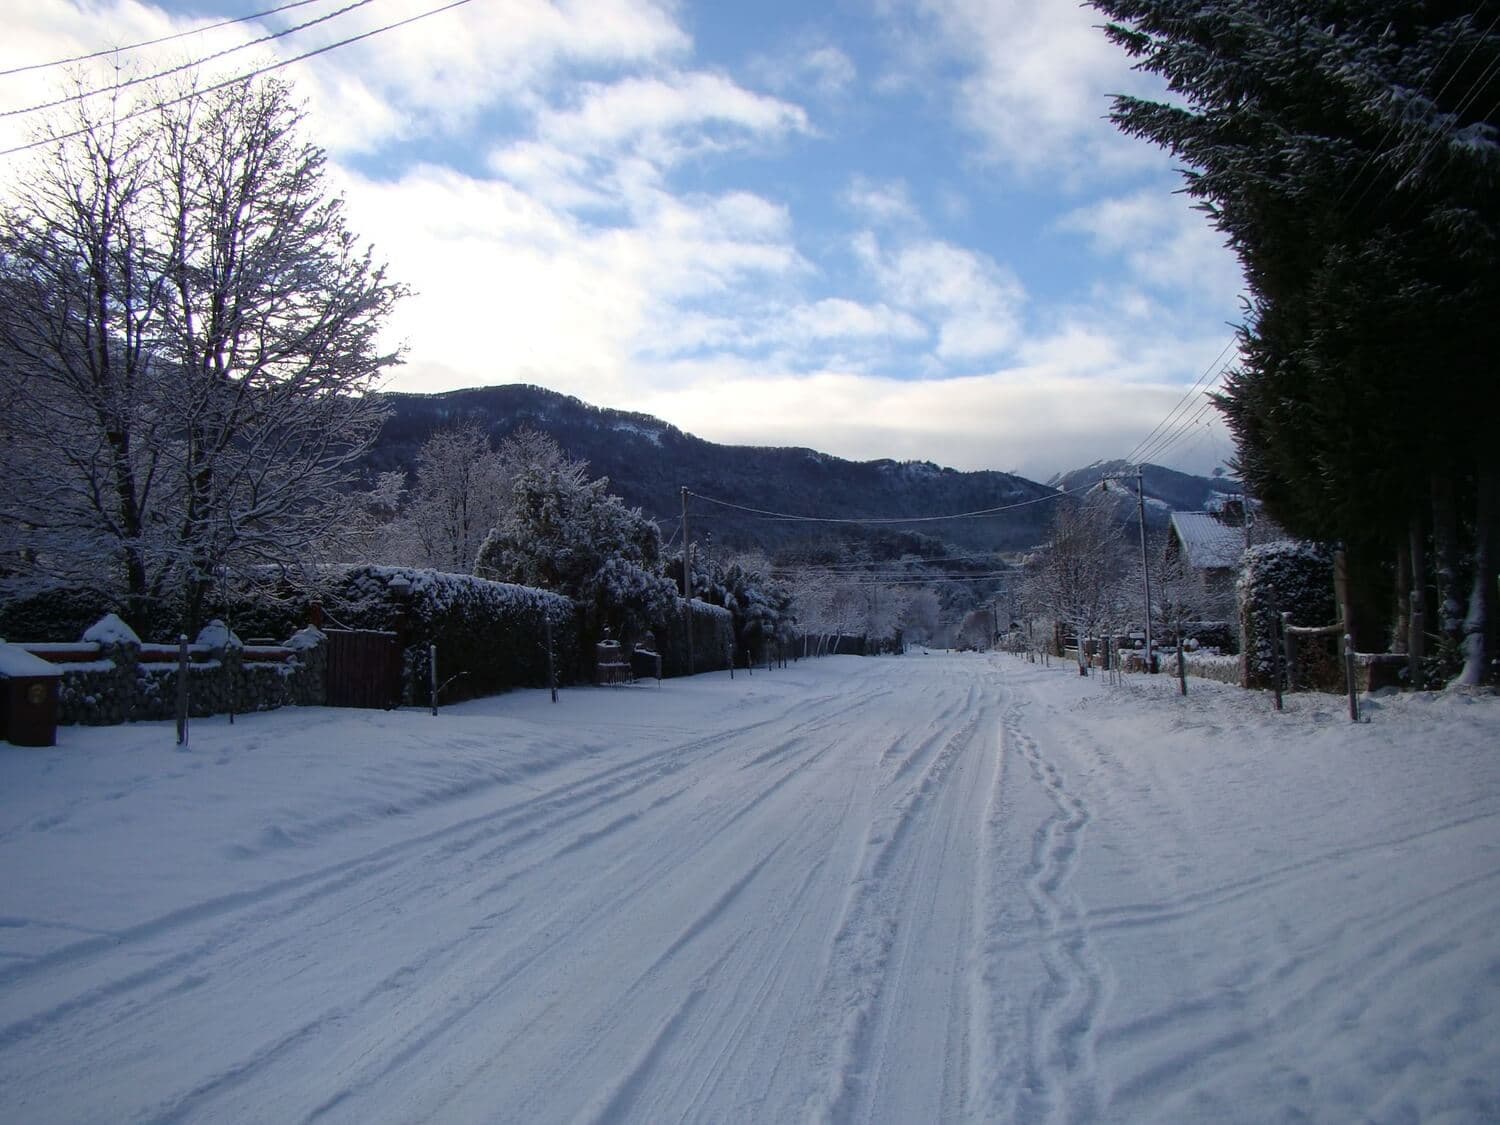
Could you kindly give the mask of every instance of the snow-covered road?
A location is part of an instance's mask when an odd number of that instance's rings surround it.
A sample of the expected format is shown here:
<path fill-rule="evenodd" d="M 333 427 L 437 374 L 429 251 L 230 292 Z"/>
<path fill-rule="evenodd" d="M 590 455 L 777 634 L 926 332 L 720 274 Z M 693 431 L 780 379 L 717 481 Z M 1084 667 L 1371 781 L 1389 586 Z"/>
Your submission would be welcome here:
<path fill-rule="evenodd" d="M 1203 683 L 1184 701 L 1163 678 L 1118 687 L 1007 657 L 936 654 L 806 662 L 782 671 L 563 693 L 521 692 L 429 714 L 291 711 L 195 724 L 190 751 L 175 750 L 167 725 L 64 731 L 57 750 L 0 749 L 0 1116 L 9 1121 L 1104 1121 L 1496 1119 L 1500 1099 L 1500 711 L 1494 699 L 1392 697 L 1369 701 L 1371 723 L 1340 723 L 1339 699 L 1299 699 L 1280 717 L 1258 696 Z"/>

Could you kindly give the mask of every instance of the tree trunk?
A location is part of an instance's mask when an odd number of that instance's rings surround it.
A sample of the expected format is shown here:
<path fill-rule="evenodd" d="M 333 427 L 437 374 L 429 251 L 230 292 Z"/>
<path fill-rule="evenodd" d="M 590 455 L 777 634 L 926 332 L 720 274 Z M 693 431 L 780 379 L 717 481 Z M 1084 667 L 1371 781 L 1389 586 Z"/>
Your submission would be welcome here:
<path fill-rule="evenodd" d="M 1436 623 L 1440 650 L 1446 662 L 1456 659 L 1462 639 L 1463 624 L 1462 605 L 1458 588 L 1458 524 L 1453 477 L 1447 473 L 1440 473 L 1432 477 L 1433 532 L 1438 619 Z M 1443 672 L 1450 675 L 1451 667 Z"/>
<path fill-rule="evenodd" d="M 1425 656 L 1427 587 L 1425 530 L 1420 515 L 1414 512 L 1411 519 L 1409 536 L 1410 580 L 1410 606 L 1409 635 L 1407 644 L 1409 685 L 1412 690 L 1423 689 L 1422 662 Z"/>
<path fill-rule="evenodd" d="M 1396 553 L 1395 602 L 1395 622 L 1391 637 L 1390 652 L 1404 655 L 1408 650 L 1411 608 L 1411 561 L 1410 542 L 1398 544 Z"/>
<path fill-rule="evenodd" d="M 1472 585 L 1464 627 L 1463 648 L 1464 664 L 1458 680 L 1459 684 L 1477 686 L 1489 678 L 1491 654 L 1491 600 L 1495 596 L 1496 562 L 1494 551 L 1497 471 L 1492 462 L 1479 465 L 1476 483 L 1475 532 Z"/>

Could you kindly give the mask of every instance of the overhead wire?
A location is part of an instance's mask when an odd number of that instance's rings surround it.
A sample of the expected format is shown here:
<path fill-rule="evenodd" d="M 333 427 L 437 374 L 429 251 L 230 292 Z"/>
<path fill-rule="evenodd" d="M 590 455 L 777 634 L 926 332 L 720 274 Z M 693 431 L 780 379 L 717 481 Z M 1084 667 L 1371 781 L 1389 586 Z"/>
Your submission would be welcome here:
<path fill-rule="evenodd" d="M 1235 344 L 1238 337 L 1232 337 L 1221 351 L 1166 415 L 1134 448 L 1123 460 L 1137 464 L 1144 459 L 1143 451 L 1148 448 L 1162 431 L 1173 424 L 1176 417 L 1179 413 L 1191 408 L 1192 399 L 1206 383 L 1221 377 L 1229 365 L 1222 362 Z"/>
<path fill-rule="evenodd" d="M 263 18 L 324 0 L 293 0 L 278 6 L 160 37 L 68 57 L 4 69 L 0 69 L 0 77 L 62 66 L 166 43 L 230 26 Z"/>
<path fill-rule="evenodd" d="M 1144 454 L 1142 459 L 1153 458 L 1160 458 L 1191 434 L 1197 433 L 1198 423 L 1215 407 L 1212 398 L 1206 398 L 1194 414 L 1184 419 L 1181 425 L 1170 434 L 1166 435 Z"/>
<path fill-rule="evenodd" d="M 886 525 L 939 522 L 952 520 L 990 517 L 1052 501 L 1085 490 L 1079 489 L 1064 490 L 1060 489 L 1046 495 L 1007 505 L 954 514 L 935 516 L 891 517 L 853 517 L 811 516 L 773 511 L 735 503 L 688 490 L 684 490 L 688 496 L 732 510 L 740 511 L 772 521 L 817 523 L 847 525 Z"/>
<path fill-rule="evenodd" d="M 8 118 L 55 108 L 64 105 L 85 100 L 105 94 L 117 94 L 121 91 L 202 66 L 217 59 L 288 36 L 333 19 L 373 2 L 375 0 L 353 0 L 345 6 L 294 26 L 265 34 L 258 38 L 148 74 L 85 91 L 78 92 L 26 107 L 0 111 L 0 118 Z"/>
<path fill-rule="evenodd" d="M 1345 186 L 1335 203 L 1337 207 L 1382 154 L 1392 137 L 1401 128 L 1398 122 L 1392 122 L 1374 149 L 1368 154 L 1358 170 Z M 1500 12 L 1495 18 L 1452 74 L 1451 73 L 1433 98 L 1434 102 L 1444 94 L 1456 76 L 1468 62 L 1479 45 L 1500 23 Z M 1447 45 L 1433 68 L 1434 72 L 1439 71 L 1460 37 L 1455 36 Z M 1358 207 L 1376 181 L 1372 179 L 1365 183 L 1358 196 L 1351 205 L 1351 209 Z M 1428 74 L 1416 91 L 1416 96 L 1422 96 L 1432 75 Z"/>
<path fill-rule="evenodd" d="M 265 65 L 185 94 L 120 115 L 118 122 L 127 121 L 208 93 L 245 83 L 256 77 L 279 70 L 296 63 L 466 5 L 474 0 L 450 0 L 450 2 L 403 19 L 348 37 L 284 60 Z M 90 130 L 86 127 L 55 134 L 0 150 L 0 158 L 83 135 Z"/>

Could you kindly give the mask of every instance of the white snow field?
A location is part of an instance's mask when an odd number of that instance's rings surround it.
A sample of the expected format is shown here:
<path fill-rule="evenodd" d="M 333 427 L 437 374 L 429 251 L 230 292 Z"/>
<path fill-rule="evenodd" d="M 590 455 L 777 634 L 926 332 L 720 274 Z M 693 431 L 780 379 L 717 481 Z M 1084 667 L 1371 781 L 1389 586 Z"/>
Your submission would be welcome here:
<path fill-rule="evenodd" d="M 1456 694 L 1366 699 L 1367 723 L 1349 724 L 1339 697 L 1295 697 L 1278 716 L 1266 696 L 1197 681 L 1184 701 L 1170 678 L 1133 677 L 1122 686 L 1002 655 L 914 655 L 805 661 L 785 670 L 624 687 L 510 694 L 430 713 L 297 710 L 194 723 L 189 751 L 176 750 L 170 723 L 62 731 L 57 749 L 0 748 L 0 1117 L 4 1122 L 940 1122 L 1497 1121 L 1500 1113 L 1500 700 Z"/>

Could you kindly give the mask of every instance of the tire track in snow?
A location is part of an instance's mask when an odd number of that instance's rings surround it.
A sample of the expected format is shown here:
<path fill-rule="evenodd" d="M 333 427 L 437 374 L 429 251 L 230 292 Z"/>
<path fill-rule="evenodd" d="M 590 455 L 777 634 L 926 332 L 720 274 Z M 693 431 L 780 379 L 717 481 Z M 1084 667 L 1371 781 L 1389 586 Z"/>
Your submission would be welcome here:
<path fill-rule="evenodd" d="M 506 1050 L 528 1040 L 554 1043 L 561 996 L 620 931 L 618 918 L 657 920 L 639 905 L 693 901 L 673 886 L 706 886 L 696 866 L 727 874 L 760 863 L 732 896 L 713 898 L 715 917 L 683 913 L 686 924 L 638 964 L 657 972 L 631 996 L 600 990 L 598 1023 L 560 1045 L 555 1081 L 534 1087 L 536 1117 L 559 1116 L 559 1091 L 589 1069 L 591 1051 L 645 1034 L 646 1049 L 621 1056 L 610 1098 L 617 1109 L 648 1119 L 682 1115 L 685 1096 L 701 1118 L 724 1119 L 725 1105 L 785 1108 L 746 1067 L 745 1056 L 773 1056 L 787 1026 L 766 1009 L 803 1010 L 815 974 L 806 952 L 826 949 L 839 891 L 869 896 L 880 882 L 891 890 L 850 924 L 876 923 L 875 910 L 890 910 L 897 927 L 859 1058 L 874 1083 L 892 1075 L 901 1033 L 896 1004 L 915 991 L 918 931 L 898 890 L 918 886 L 952 853 L 943 814 L 969 754 L 928 730 L 849 753 L 868 728 L 847 719 L 874 700 L 880 687 L 855 668 L 831 712 L 795 707 L 770 719 L 650 749 L 581 778 L 543 788 L 492 810 L 299 877 L 158 919 L 160 929 L 94 950 L 57 968 L 126 985 L 121 968 L 154 957 L 162 971 L 99 1000 L 118 1006 L 74 1021 L 63 1012 L 52 1029 L 57 1056 L 108 1060 L 108 1050 L 169 1052 L 182 1027 L 175 1009 L 154 1010 L 149 991 L 198 979 L 196 1014 L 268 985 L 290 998 L 300 984 L 312 985 L 258 1038 L 244 1018 L 203 1025 L 222 1040 L 176 1066 L 155 1112 L 227 1119 L 251 1115 L 369 1119 L 371 1111 L 417 1120 L 439 1106 L 478 1110 L 485 1090 L 505 1087 Z M 318 930 L 370 943 L 363 972 L 327 987 L 314 979 Z M 848 888 L 846 863 L 860 838 L 870 886 Z M 474 875 L 495 864 L 498 901 L 476 903 Z M 955 1044 L 969 1026 L 966 994 L 943 1026 Z M 784 751 L 753 770 L 734 770 L 770 739 Z M 968 1079 L 962 1073 L 946 1084 L 941 1106 L 961 1106 Z M 216 931 L 189 951 L 182 925 Z M 802 1089 L 805 1055 L 784 1073 L 788 1085 Z M 860 832 L 876 791 L 877 829 Z M 691 970 L 703 987 L 675 991 Z M 446 923 L 423 936 L 422 915 Z M 277 963 L 257 964 L 267 950 L 277 950 Z M 843 1116 L 872 1112 L 869 1099 Z M 787 840 L 774 861 L 764 848 Z M 161 947 L 187 955 L 169 964 Z M 656 986 L 674 989 L 660 1007 Z M 479 936 L 476 926 L 507 921 Z M 960 924 L 956 946 L 974 927 Z M 398 928 L 388 913 L 411 918 Z"/>
<path fill-rule="evenodd" d="M 291 919 L 306 918 L 320 907 L 342 901 L 354 890 L 403 869 L 461 854 L 484 842 L 492 846 L 484 861 L 530 841 L 554 839 L 567 823 L 585 820 L 676 773 L 689 760 L 722 747 L 727 735 L 718 732 L 656 751 L 508 807 L 400 841 L 359 857 L 245 891 L 208 900 L 127 929 L 86 939 L 0 970 L 0 984 L 11 985 L 33 978 L 46 978 L 49 996 L 57 995 L 52 978 L 67 971 L 85 977 L 63 1001 L 55 1000 L 0 1028 L 0 1054 L 26 1040 L 50 1033 L 108 1003 L 115 1009 L 111 1024 L 148 1010 L 153 997 L 144 995 L 166 982 L 207 975 L 203 968 L 233 950 L 242 961 L 262 956 L 289 938 L 259 938 Z M 117 971 L 133 947 L 176 946 L 175 952 L 141 968 L 131 959 L 127 973 Z M 503 881 L 507 885 L 561 854 L 557 851 L 539 858 Z M 183 948 L 178 933 L 205 926 L 206 935 Z M 739 738 L 780 720 L 768 719 L 729 733 Z M 593 832 L 598 840 L 624 826 L 619 820 Z M 579 837 L 559 850 L 563 854 L 595 842 Z M 439 955 L 462 943 L 444 943 L 430 951 Z M 418 870 L 411 881 L 425 883 L 426 874 Z M 308 918 L 301 929 L 317 924 Z"/>
<path fill-rule="evenodd" d="M 1033 831 L 1023 880 L 1046 978 L 1032 993 L 1026 1005 L 1024 1055 L 1013 1087 L 1005 1094 L 1010 1101 L 1008 1116 L 1016 1121 L 1089 1120 L 1098 1114 L 1096 1046 L 1096 1024 L 1108 991 L 1104 968 L 1092 949 L 1087 914 L 1065 886 L 1078 861 L 1090 812 L 1082 798 L 1070 791 L 1062 774 L 1023 727 L 1025 700 L 1013 699 L 1003 722 L 1005 746 L 1018 752 L 1034 784 L 1039 785 L 1053 809 Z"/>
<path fill-rule="evenodd" d="M 601 869 L 600 881 L 613 889 L 604 902 L 592 901 L 586 914 L 556 913 L 543 926 L 532 924 L 546 933 L 588 933 L 641 897 L 653 886 L 672 883 L 672 873 L 727 833 L 741 819 L 828 752 L 832 746 L 813 742 L 801 760 L 767 783 L 757 778 L 761 788 L 727 818 L 710 808 L 688 821 L 704 833 L 687 855 L 662 854 L 644 868 L 639 866 L 637 853 L 625 848 L 618 860 Z M 510 968 L 516 965 L 531 977 L 548 972 L 547 960 L 553 943 L 548 939 L 520 954 L 513 950 L 503 955 L 507 969 L 494 987 L 485 989 L 477 1001 L 456 1008 L 451 1004 L 444 1018 L 386 1061 L 372 1060 L 372 1068 L 327 1102 L 330 1109 L 392 1080 L 393 1076 L 442 1046 L 451 1046 L 469 1020 L 500 999 L 505 990 L 522 978 Z M 509 873 L 502 882 L 507 889 L 521 877 L 547 868 L 552 860 L 581 850 L 571 843 L 520 870 Z M 803 731 L 838 727 L 841 715 L 862 705 L 858 696 L 815 724 L 801 724 Z M 642 818 L 626 816 L 611 821 L 611 833 L 638 825 Z M 728 741 L 736 745 L 753 745 L 754 739 L 747 728 L 732 733 Z M 736 893 L 720 901 L 720 909 L 726 909 L 749 878 L 736 885 Z M 776 846 L 754 866 L 756 871 L 781 845 Z M 603 833 L 596 833 L 597 839 L 584 841 L 587 846 L 603 839 Z M 736 752 L 732 747 L 722 754 L 729 761 Z M 555 839 L 556 830 L 542 833 L 544 839 Z M 690 927 L 689 937 L 699 931 Z M 784 728 L 788 720 L 778 720 Z M 497 1044 L 496 1051 L 508 1044 Z"/>
<path fill-rule="evenodd" d="M 891 801 L 889 813 L 877 814 L 865 839 L 863 858 L 851 884 L 841 920 L 828 948 L 819 1004 L 823 1019 L 836 1019 L 833 1048 L 823 1048 L 826 1089 L 812 1095 L 807 1106 L 812 1116 L 830 1122 L 869 1120 L 880 1105 L 880 1092 L 895 1066 L 894 1052 L 910 1047 L 911 1042 L 894 1043 L 900 1034 L 893 1017 L 899 1005 L 919 1002 L 906 994 L 914 974 L 912 952 L 916 928 L 927 921 L 923 908 L 936 906 L 936 889 L 953 835 L 970 829 L 940 814 L 963 801 L 956 774 L 983 775 L 974 759 L 984 713 L 978 692 L 971 689 L 959 715 L 947 717 L 947 734 L 922 738 L 899 763 L 882 789 L 882 799 Z M 953 985 L 945 995 L 946 1025 L 942 1030 L 941 1057 L 967 1059 L 972 997 L 967 994 L 969 950 L 964 943 L 973 933 L 966 907 L 955 923 L 946 974 Z M 945 1080 L 936 1113 L 946 1118 L 962 1110 L 968 1076 Z M 920 773 L 904 790 L 896 784 L 915 769 Z M 960 903 L 972 904 L 973 891 L 956 897 Z M 963 876 L 972 880 L 978 875 L 971 867 Z M 881 758 L 889 765 L 894 745 Z"/>

